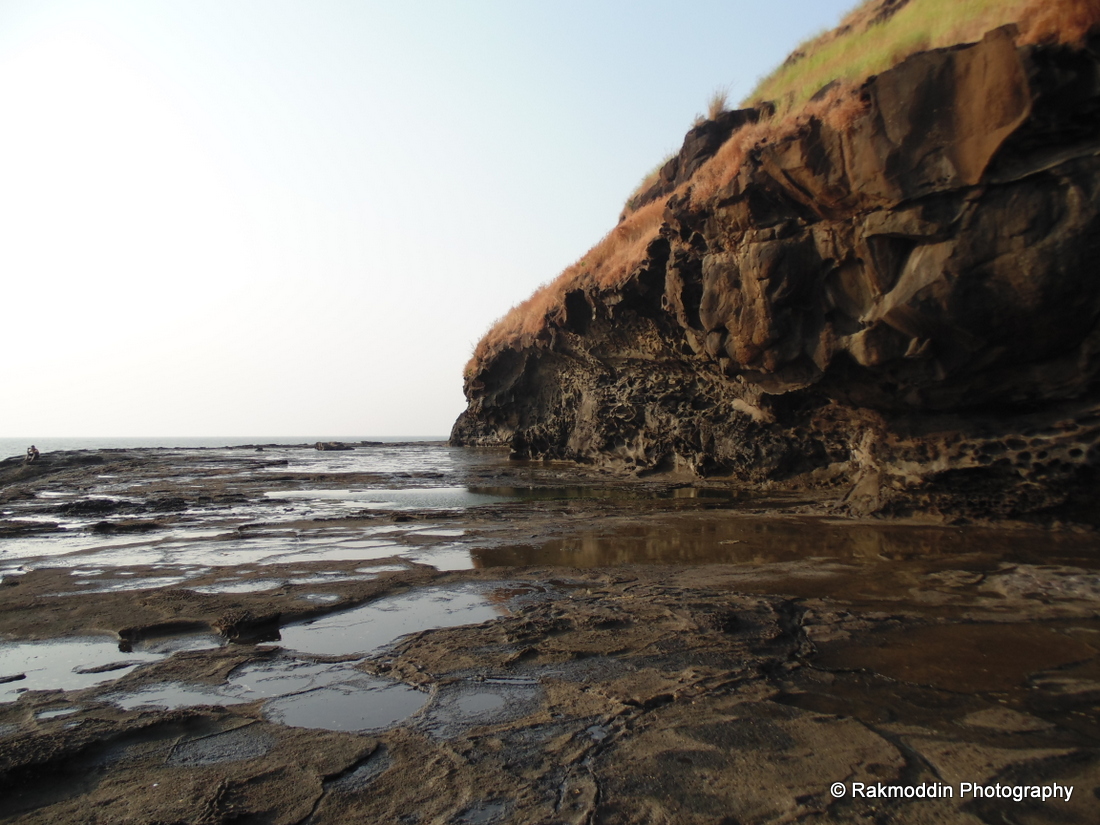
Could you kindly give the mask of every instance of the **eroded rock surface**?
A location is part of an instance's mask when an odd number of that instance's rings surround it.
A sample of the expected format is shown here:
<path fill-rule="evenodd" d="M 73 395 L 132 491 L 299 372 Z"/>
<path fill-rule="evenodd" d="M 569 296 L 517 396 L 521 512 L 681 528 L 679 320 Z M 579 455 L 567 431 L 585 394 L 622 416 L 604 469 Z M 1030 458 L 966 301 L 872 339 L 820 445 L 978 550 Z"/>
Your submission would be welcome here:
<path fill-rule="evenodd" d="M 175 677 L 211 685 L 271 657 L 271 652 L 247 647 L 177 656 L 106 689 L 28 694 L 15 706 L 0 707 L 0 816 L 19 822 L 256 822 L 710 823 L 849 822 L 867 819 L 883 823 L 990 822 L 1024 809 L 1035 823 L 1092 823 L 1100 774 L 1094 704 L 1100 682 L 1100 627 L 1083 604 L 1073 618 L 1051 623 L 1003 622 L 995 606 L 963 622 L 898 604 L 889 612 L 834 601 L 741 593 L 731 567 L 561 572 L 551 581 L 522 570 L 497 591 L 505 610 L 488 623 L 416 633 L 355 667 L 422 691 L 424 709 L 382 730 L 341 732 L 286 726 L 259 697 L 221 708 L 200 699 L 179 710 L 119 710 L 110 696 Z M 943 799 L 877 800 L 833 797 L 828 788 L 837 781 L 908 786 L 935 783 L 1066 784 L 1076 787 L 1074 799 L 1020 807 L 1006 800 Z M 839 636 L 814 630 L 844 626 Z"/>
<path fill-rule="evenodd" d="M 922 53 L 867 82 L 862 92 L 864 111 L 844 128 L 813 118 L 794 136 L 756 146 L 732 182 L 701 204 L 688 196 L 669 200 L 662 231 L 626 285 L 610 290 L 574 291 L 532 346 L 500 349 L 467 377 L 468 408 L 454 425 L 452 443 L 509 445 L 517 456 L 596 461 L 634 470 L 689 469 L 701 475 L 729 473 L 746 482 L 793 480 L 802 485 L 843 484 L 844 508 L 857 514 L 927 512 L 1002 517 L 1042 512 L 1087 521 L 1097 512 L 1096 466 L 1100 463 L 1100 197 L 1100 47 L 1015 47 L 1011 30 L 997 30 L 978 43 Z"/>
<path fill-rule="evenodd" d="M 46 455 L 32 476 L 0 462 L 0 513 L 14 530 L 0 541 L 0 821 L 23 823 L 484 823 L 849 823 L 1094 823 L 1100 775 L 1100 620 L 1095 536 L 1085 531 L 932 526 L 821 517 L 810 494 L 730 495 L 726 485 L 618 478 L 589 467 L 509 462 L 504 454 L 411 445 L 343 454 L 308 449 L 128 451 Z M 1023 805 L 1010 800 L 833 798 L 829 785 L 843 781 L 909 786 L 935 783 L 1072 784 L 1073 799 Z M 491 502 L 475 497 L 462 509 L 332 507 L 350 487 L 416 488 L 428 482 L 498 491 Z M 122 537 L 93 527 L 139 515 L 151 529 Z"/>

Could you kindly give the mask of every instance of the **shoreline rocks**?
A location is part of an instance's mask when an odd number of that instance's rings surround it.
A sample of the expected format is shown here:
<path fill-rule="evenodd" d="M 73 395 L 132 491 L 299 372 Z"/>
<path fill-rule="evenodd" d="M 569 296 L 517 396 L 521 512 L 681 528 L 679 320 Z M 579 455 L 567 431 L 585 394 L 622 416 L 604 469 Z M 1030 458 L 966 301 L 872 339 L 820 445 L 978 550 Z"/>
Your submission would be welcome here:
<path fill-rule="evenodd" d="M 1100 446 L 1100 109 L 1100 38 L 1086 48 L 1015 46 L 1010 29 L 1001 29 L 973 44 L 921 53 L 867 82 L 862 91 L 864 109 L 846 129 L 812 117 L 796 135 L 755 147 L 733 180 L 701 205 L 688 196 L 668 200 L 663 228 L 628 282 L 616 289 L 576 291 L 534 345 L 503 349 L 477 366 L 464 387 L 470 404 L 453 427 L 452 444 L 509 446 L 517 458 L 569 459 L 643 473 L 681 470 L 703 476 L 725 475 L 744 483 L 845 486 L 844 509 L 853 515 L 937 512 L 956 515 L 1096 521 Z"/>
<path fill-rule="evenodd" d="M 1072 801 L 1033 821 L 1090 822 L 1100 770 L 1096 700 L 1100 692 L 1100 583 L 1093 536 L 1068 530 L 953 528 L 816 517 L 822 500 L 811 494 L 742 495 L 721 484 L 639 480 L 563 464 L 510 463 L 503 454 L 410 445 L 402 462 L 385 473 L 370 472 L 367 452 L 327 470 L 303 445 L 264 455 L 242 450 L 141 450 L 51 455 L 53 471 L 28 479 L 0 468 L 0 498 L 13 516 L 40 526 L 34 537 L 7 535 L 0 631 L 0 782 L 0 819 L 29 823 L 148 822 L 393 822 L 419 815 L 423 821 L 677 823 L 806 821 L 955 822 L 973 812 L 970 800 L 835 800 L 831 782 L 1054 782 L 1079 788 Z M 425 484 L 500 492 L 496 500 L 459 509 L 328 509 L 324 492 Z M 140 512 L 157 513 L 164 529 L 121 537 L 99 535 L 96 519 L 126 525 Z M 386 706 L 387 697 L 403 697 L 403 710 L 373 723 L 359 714 Z M 1012 800 L 986 800 L 985 820 L 1021 810 Z M 322 494 L 300 509 L 268 492 Z M 12 650 L 68 650 L 49 663 Z M 321 708 L 312 718 L 290 715 L 298 705 Z M 424 469 L 447 457 L 447 476 Z"/>

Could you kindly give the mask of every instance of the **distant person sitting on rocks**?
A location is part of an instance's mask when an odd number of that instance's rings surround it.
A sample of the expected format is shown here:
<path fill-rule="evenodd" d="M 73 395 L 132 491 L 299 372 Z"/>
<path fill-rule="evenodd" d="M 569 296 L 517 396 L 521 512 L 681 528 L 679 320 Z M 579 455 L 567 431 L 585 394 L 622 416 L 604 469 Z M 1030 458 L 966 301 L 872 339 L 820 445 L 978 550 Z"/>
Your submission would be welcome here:
<path fill-rule="evenodd" d="M 39 459 L 40 453 L 34 444 L 27 449 L 27 455 L 24 463 L 34 463 Z"/>

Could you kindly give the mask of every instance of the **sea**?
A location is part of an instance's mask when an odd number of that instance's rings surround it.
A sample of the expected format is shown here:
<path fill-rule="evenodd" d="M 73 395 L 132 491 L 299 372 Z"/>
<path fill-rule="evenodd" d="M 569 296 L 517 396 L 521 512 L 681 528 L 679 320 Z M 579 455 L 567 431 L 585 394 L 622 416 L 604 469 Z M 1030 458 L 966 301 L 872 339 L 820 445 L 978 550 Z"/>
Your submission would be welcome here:
<path fill-rule="evenodd" d="M 221 448 L 251 445 L 297 445 L 336 441 L 354 444 L 364 441 L 391 443 L 446 441 L 449 436 L 312 436 L 230 436 L 192 437 L 44 437 L 31 436 L 19 437 L 0 437 L 0 460 L 14 456 L 24 456 L 28 447 L 33 444 L 42 453 L 54 451 L 77 450 L 154 448 Z"/>

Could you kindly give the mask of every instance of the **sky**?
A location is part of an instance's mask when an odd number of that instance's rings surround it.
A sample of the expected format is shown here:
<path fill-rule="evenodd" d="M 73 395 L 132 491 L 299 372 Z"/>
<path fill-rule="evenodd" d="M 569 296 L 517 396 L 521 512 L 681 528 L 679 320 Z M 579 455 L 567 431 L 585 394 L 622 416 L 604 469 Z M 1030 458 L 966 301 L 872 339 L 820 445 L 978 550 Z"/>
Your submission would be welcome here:
<path fill-rule="evenodd" d="M 716 88 L 738 101 L 801 41 L 835 24 L 855 0 L 797 0 L 702 2 L 417 2 L 241 0 L 0 0 L 0 437 L 133 436 L 445 435 L 464 406 L 461 372 L 476 342 L 500 316 L 579 257 L 614 226 L 623 202 L 645 175 L 672 152 Z"/>

